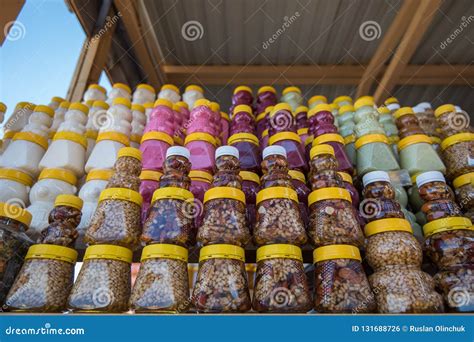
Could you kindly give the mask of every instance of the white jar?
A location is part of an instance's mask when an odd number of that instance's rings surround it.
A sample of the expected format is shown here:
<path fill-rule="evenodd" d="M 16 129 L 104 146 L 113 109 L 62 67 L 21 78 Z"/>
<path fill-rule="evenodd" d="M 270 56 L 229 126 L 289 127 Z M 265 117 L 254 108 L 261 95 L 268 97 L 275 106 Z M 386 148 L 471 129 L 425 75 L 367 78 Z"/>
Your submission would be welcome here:
<path fill-rule="evenodd" d="M 161 88 L 159 93 L 158 94 L 157 98 L 160 99 L 165 99 L 173 103 L 180 101 L 180 93 L 179 88 L 172 84 L 164 84 Z"/>
<path fill-rule="evenodd" d="M 204 97 L 204 93 L 203 89 L 199 86 L 195 85 L 190 85 L 185 88 L 185 92 L 183 94 L 183 100 L 188 106 L 188 108 L 193 108 L 194 106 L 195 101 L 199 99 L 203 99 Z"/>
<path fill-rule="evenodd" d="M 155 89 L 151 86 L 147 84 L 139 84 L 136 88 L 135 92 L 133 93 L 132 102 L 137 104 L 141 104 L 142 105 L 149 102 L 153 103 L 155 100 L 156 95 L 155 94 Z"/>
<path fill-rule="evenodd" d="M 101 86 L 97 84 L 91 84 L 85 92 L 83 97 L 84 101 L 94 100 L 95 101 L 99 100 L 101 101 L 105 101 L 106 99 L 106 89 Z"/>
<path fill-rule="evenodd" d="M 114 83 L 112 88 L 109 92 L 108 94 L 107 101 L 106 102 L 110 105 L 112 105 L 114 99 L 119 98 L 124 98 L 130 100 L 131 98 L 131 90 L 129 86 L 125 84 L 121 83 Z"/>
<path fill-rule="evenodd" d="M 146 103 L 143 105 L 145 109 L 145 113 L 146 121 L 145 126 L 149 121 L 150 115 L 154 108 L 154 103 L 148 102 L 150 103 Z"/>
<path fill-rule="evenodd" d="M 29 203 L 29 199 L 28 196 L 30 189 L 33 184 L 33 179 L 27 174 L 23 172 L 13 169 L 0 169 L 0 202 L 3 202 L 13 204 L 18 204 L 22 207 L 26 207 Z"/>
<path fill-rule="evenodd" d="M 74 195 L 77 190 L 76 185 L 77 179 L 73 173 L 67 170 L 55 169 L 44 169 L 39 176 L 38 180 L 32 187 L 29 195 L 30 205 L 27 209 L 32 215 L 32 221 L 27 234 L 33 241 L 37 240 L 42 230 L 48 226 L 48 217 L 50 212 L 54 207 L 54 203 L 57 196 L 63 194 L 67 194 Z"/>
<path fill-rule="evenodd" d="M 135 148 L 139 148 L 141 140 L 145 126 L 146 120 L 145 109 L 142 105 L 138 104 L 132 104 L 132 120 L 131 127 L 130 146 Z"/>
<path fill-rule="evenodd" d="M 4 119 L 7 108 L 7 107 L 4 103 L 0 102 L 0 123 L 2 123 Z"/>
<path fill-rule="evenodd" d="M 112 170 L 92 170 L 87 176 L 85 184 L 81 188 L 79 192 L 79 196 L 83 201 L 82 216 L 80 224 L 77 228 L 79 235 L 76 241 L 76 248 L 84 248 L 85 246 L 83 239 L 85 232 L 96 209 L 101 191 L 104 190 L 113 172 Z"/>
<path fill-rule="evenodd" d="M 76 102 L 71 104 L 65 116 L 65 120 L 60 126 L 54 137 L 52 142 L 39 164 L 40 170 L 47 168 L 53 168 L 66 169 L 73 172 L 77 177 L 81 177 L 84 173 L 85 157 L 87 146 L 87 139 L 85 136 L 85 125 L 87 121 L 87 114 L 89 109 L 86 105 Z"/>
<path fill-rule="evenodd" d="M 54 110 L 55 110 L 59 107 L 61 103 L 65 101 L 66 100 L 62 98 L 57 96 L 53 96 L 48 106 Z"/>
<path fill-rule="evenodd" d="M 67 101 L 63 101 L 55 111 L 54 118 L 53 116 L 53 121 L 49 130 L 49 138 L 52 139 L 57 131 L 62 122 L 64 122 L 65 116 L 66 113 L 70 105 L 71 104 Z"/>
<path fill-rule="evenodd" d="M 104 121 L 108 120 L 107 111 L 109 109 L 109 105 L 104 101 L 97 100 L 93 102 L 92 106 L 89 111 L 88 120 L 86 126 L 87 149 L 86 150 L 86 160 L 88 159 L 95 145 L 99 130 Z"/>
<path fill-rule="evenodd" d="M 28 123 L 29 118 L 33 111 L 36 106 L 35 104 L 28 102 L 19 102 L 16 106 L 13 112 L 8 119 L 3 128 L 5 132 L 7 131 L 18 132 L 22 130 L 24 126 Z"/>

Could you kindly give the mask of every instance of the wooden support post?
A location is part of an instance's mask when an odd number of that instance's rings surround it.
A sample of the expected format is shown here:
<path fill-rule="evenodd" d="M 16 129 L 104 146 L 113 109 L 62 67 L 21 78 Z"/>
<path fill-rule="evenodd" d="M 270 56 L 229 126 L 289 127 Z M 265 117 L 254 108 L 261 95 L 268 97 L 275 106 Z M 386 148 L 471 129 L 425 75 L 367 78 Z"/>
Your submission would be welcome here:
<path fill-rule="evenodd" d="M 0 46 L 4 43 L 5 39 L 8 34 L 9 30 L 14 26 L 13 22 L 15 21 L 19 14 L 26 0 L 4 0 L 1 4 L 1 10 L 2 14 L 0 16 L 0 27 L 1 31 Z M 19 32 L 19 34 L 25 34 L 25 32 Z M 22 27 L 18 27 L 18 29 L 22 29 Z"/>

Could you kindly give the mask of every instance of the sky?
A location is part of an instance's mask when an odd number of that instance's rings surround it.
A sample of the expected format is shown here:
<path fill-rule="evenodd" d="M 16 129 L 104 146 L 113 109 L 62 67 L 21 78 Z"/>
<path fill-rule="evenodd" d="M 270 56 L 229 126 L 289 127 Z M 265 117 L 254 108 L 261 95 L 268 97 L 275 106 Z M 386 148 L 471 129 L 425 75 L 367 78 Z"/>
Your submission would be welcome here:
<path fill-rule="evenodd" d="M 38 104 L 48 104 L 52 96 L 65 97 L 86 35 L 75 15 L 68 10 L 64 0 L 27 0 L 18 17 L 16 26 L 10 30 L 10 34 L 0 48 L 0 101 L 8 106 L 6 118 L 10 115 L 16 104 L 21 101 L 28 101 Z M 103 74 L 99 83 L 108 89 L 111 87 L 107 77 Z"/>

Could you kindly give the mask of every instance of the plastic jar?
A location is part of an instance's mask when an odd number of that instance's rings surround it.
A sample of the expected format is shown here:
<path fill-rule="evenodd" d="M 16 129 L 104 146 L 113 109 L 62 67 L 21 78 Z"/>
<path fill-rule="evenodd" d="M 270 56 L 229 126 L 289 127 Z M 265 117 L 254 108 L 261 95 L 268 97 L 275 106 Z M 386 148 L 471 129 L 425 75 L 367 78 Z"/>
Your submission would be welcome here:
<path fill-rule="evenodd" d="M 109 132 L 100 132 L 97 137 L 96 144 L 85 166 L 86 173 L 88 173 L 92 170 L 97 169 L 112 169 L 117 157 L 117 154 L 120 149 L 124 147 L 129 146 L 130 142 L 128 136 L 120 132 L 107 131 Z"/>
<path fill-rule="evenodd" d="M 253 113 L 252 108 L 248 105 L 241 104 L 234 107 L 232 117 L 230 132 L 231 135 L 238 133 L 249 133 L 254 134 L 255 132 L 254 122 L 255 120 Z"/>
<path fill-rule="evenodd" d="M 60 312 L 66 309 L 68 296 L 73 284 L 74 271 L 74 267 L 77 257 L 77 252 L 73 249 L 61 246 L 38 244 L 30 247 L 25 258 L 25 261 L 12 286 L 5 301 L 8 310 L 13 311 L 40 312 Z"/>
<path fill-rule="evenodd" d="M 361 248 L 364 244 L 364 236 L 357 219 L 357 215 L 351 203 L 351 197 L 349 192 L 343 188 L 331 187 L 315 190 L 309 194 L 308 201 L 310 214 L 309 223 L 308 234 L 311 240 L 311 243 L 317 247 L 334 244 L 349 244 Z"/>
<path fill-rule="evenodd" d="M 242 177 L 242 191 L 244 192 L 246 205 L 245 204 L 246 213 L 246 217 L 247 227 L 249 227 L 249 231 L 253 232 L 256 221 L 256 197 L 260 184 L 260 177 L 255 173 L 247 171 L 242 171 L 238 174 Z"/>
<path fill-rule="evenodd" d="M 189 108 L 193 108 L 196 101 L 204 98 L 204 91 L 201 86 L 195 85 L 189 85 L 185 88 L 185 92 L 184 92 L 182 97 L 184 102 L 188 105 Z"/>
<path fill-rule="evenodd" d="M 264 111 L 257 115 L 255 119 L 256 131 L 256 135 L 261 138 L 262 136 L 263 131 L 268 128 L 267 125 L 267 111 Z"/>
<path fill-rule="evenodd" d="M 140 177 L 140 185 L 139 192 L 143 199 L 142 208 L 142 223 L 144 223 L 146 219 L 147 215 L 151 202 L 155 190 L 159 188 L 160 180 L 162 173 L 157 171 L 147 170 L 142 170 Z"/>
<path fill-rule="evenodd" d="M 258 89 L 257 94 L 256 104 L 257 108 L 257 113 L 261 113 L 265 112 L 268 107 L 273 106 L 278 102 L 278 100 L 276 96 L 276 91 L 274 87 L 270 86 L 263 86 Z"/>
<path fill-rule="evenodd" d="M 17 206 L 6 203 L 0 203 L 0 303 L 3 305 L 8 292 L 14 281 L 21 267 L 29 246 L 33 243 L 25 233 L 31 221 L 31 215 L 28 211 Z"/>
<path fill-rule="evenodd" d="M 369 172 L 378 170 L 387 171 L 391 171 L 401 169 L 389 145 L 389 142 L 386 136 L 381 134 L 370 134 L 357 139 L 355 143 L 355 147 L 357 152 L 357 175 L 362 176 Z"/>
<path fill-rule="evenodd" d="M 348 104 L 348 105 L 341 106 L 338 111 L 337 121 L 340 128 L 341 130 L 345 127 L 353 127 L 354 121 L 354 114 L 355 110 L 353 105 L 352 104 Z"/>
<path fill-rule="evenodd" d="M 295 117 L 296 127 L 299 131 L 299 129 L 304 129 L 308 128 L 307 112 L 309 111 L 308 107 L 304 106 L 299 106 L 295 111 Z"/>
<path fill-rule="evenodd" d="M 439 171 L 443 173 L 446 172 L 446 168 L 438 155 L 431 145 L 432 141 L 427 135 L 421 134 L 407 136 L 398 142 L 398 146 L 400 159 L 400 165 L 402 169 L 407 169 L 410 175 L 421 172 L 430 171 Z"/>
<path fill-rule="evenodd" d="M 260 148 L 262 152 L 267 146 L 268 148 L 269 133 L 269 129 L 267 128 L 262 132 L 262 136 L 260 142 Z"/>
<path fill-rule="evenodd" d="M 444 139 L 462 133 L 472 133 L 472 129 L 469 123 L 470 121 L 468 115 L 464 112 L 457 111 L 455 106 L 451 104 L 446 104 L 441 106 L 440 106 L 434 111 L 434 115 L 438 124 L 440 131 L 441 138 Z"/>
<path fill-rule="evenodd" d="M 308 227 L 309 218 L 308 207 L 307 205 L 308 201 L 308 197 L 310 190 L 306 184 L 306 179 L 303 173 L 299 171 L 295 170 L 290 170 L 288 173 L 292 179 L 292 183 L 293 187 L 297 193 L 299 202 L 298 204 L 300 211 L 301 217 L 304 223 L 305 228 Z"/>
<path fill-rule="evenodd" d="M 151 85 L 145 84 L 138 84 L 136 87 L 132 97 L 132 102 L 134 103 L 143 105 L 144 103 L 153 102 L 155 99 L 156 93 L 155 89 Z"/>
<path fill-rule="evenodd" d="M 418 120 L 412 108 L 410 107 L 402 107 L 397 110 L 393 113 L 393 117 L 395 120 L 396 125 L 398 129 L 398 134 L 401 140 L 409 136 L 416 135 L 423 135 L 426 133 L 420 128 Z"/>
<path fill-rule="evenodd" d="M 90 84 L 85 92 L 83 97 L 84 101 L 94 100 L 98 100 L 105 101 L 106 97 L 106 89 L 101 86 L 97 84 Z"/>
<path fill-rule="evenodd" d="M 68 301 L 68 308 L 75 312 L 104 313 L 119 313 L 128 311 L 128 303 L 131 291 L 131 271 L 132 251 L 124 247 L 112 245 L 95 245 L 87 248 L 84 255 L 82 267 L 71 291 Z"/>
<path fill-rule="evenodd" d="M 259 173 L 261 170 L 261 166 L 260 168 L 261 161 L 258 138 L 254 134 L 246 133 L 237 133 L 230 136 L 228 140 L 228 145 L 232 146 L 238 149 L 239 153 L 240 169 L 243 171 L 247 171 Z"/>
<path fill-rule="evenodd" d="M 441 143 L 442 156 L 446 166 L 446 171 L 447 177 L 451 180 L 464 174 L 474 172 L 474 133 L 459 133 L 461 134 L 456 134 L 444 139 Z"/>
<path fill-rule="evenodd" d="M 307 166 L 305 157 L 305 153 L 301 143 L 301 140 L 298 134 L 294 132 L 282 132 L 272 135 L 269 139 L 267 144 L 271 145 L 281 146 L 286 149 L 289 166 L 291 169 L 295 169 L 303 171 L 307 171 Z"/>
<path fill-rule="evenodd" d="M 426 313 L 443 312 L 443 304 L 441 296 L 435 292 L 433 279 L 427 274 L 420 270 L 423 256 L 421 245 L 413 235 L 410 224 L 407 220 L 390 218 L 373 221 L 365 226 L 365 233 L 367 240 L 366 256 L 369 264 L 376 272 L 368 278 L 374 291 L 377 302 L 378 313 Z"/>
<path fill-rule="evenodd" d="M 330 187 L 342 187 L 342 178 L 337 174 L 338 163 L 335 157 L 334 150 L 329 144 L 319 144 L 311 148 L 310 155 L 311 158 L 310 165 L 311 170 L 310 175 L 310 182 L 313 190 Z"/>
<path fill-rule="evenodd" d="M 360 253 L 358 249 L 351 245 L 335 244 L 315 249 L 313 253 L 313 260 L 315 265 L 314 306 L 317 312 L 328 313 L 367 313 L 376 311 L 376 304 L 374 296 L 362 266 Z"/>
<path fill-rule="evenodd" d="M 308 285 L 306 275 L 304 269 L 301 249 L 296 246 L 285 244 L 276 244 L 261 247 L 257 249 L 257 267 L 254 290 L 253 301 L 253 307 L 257 312 L 266 313 L 305 313 L 311 309 L 311 294 Z"/>
<path fill-rule="evenodd" d="M 161 132 L 151 131 L 143 134 L 140 147 L 143 157 L 143 168 L 147 170 L 162 171 L 163 163 L 166 157 L 166 152 L 169 147 L 174 145 L 173 137 L 165 133 Z"/>
<path fill-rule="evenodd" d="M 232 99 L 232 106 L 230 112 L 233 112 L 233 108 L 237 106 L 242 104 L 247 105 L 252 105 L 254 99 L 253 98 L 252 90 L 249 86 L 241 85 L 243 86 L 238 86 L 234 89 Z"/>
<path fill-rule="evenodd" d="M 355 143 L 356 139 L 354 134 L 351 134 L 344 137 L 344 150 L 354 169 L 357 165 L 357 152 L 355 147 Z"/>
<path fill-rule="evenodd" d="M 245 312 L 251 309 L 251 301 L 248 287 L 247 274 L 245 268 L 245 252 L 243 248 L 237 246 L 222 244 L 204 246 L 200 251 L 199 264 L 199 268 L 196 282 L 193 289 L 192 302 L 198 312 L 222 313 L 237 312 Z"/>
<path fill-rule="evenodd" d="M 288 103 L 291 107 L 293 111 L 295 111 L 297 107 L 301 106 L 303 102 L 303 99 L 300 88 L 293 86 L 283 88 L 281 100 L 279 101 Z"/>
<path fill-rule="evenodd" d="M 315 137 L 312 143 L 312 147 L 321 144 L 327 144 L 333 147 L 336 158 L 338 162 L 338 171 L 346 172 L 352 175 L 353 171 L 352 164 L 345 152 L 344 145 L 344 139 L 341 135 L 337 134 L 325 134 Z"/>
<path fill-rule="evenodd" d="M 29 200 L 28 198 L 28 194 L 33 183 L 33 178 L 26 173 L 13 169 L 0 169 L 0 202 L 9 202 L 16 201 L 26 206 Z"/>
<path fill-rule="evenodd" d="M 328 101 L 327 100 L 326 96 L 322 95 L 314 95 L 308 100 L 308 104 L 310 108 L 311 109 L 315 107 L 320 104 L 327 104 Z"/>
<path fill-rule="evenodd" d="M 318 136 L 326 134 L 335 134 L 338 130 L 332 113 L 332 109 L 331 105 L 325 104 L 320 104 L 309 110 L 308 115 L 308 120 L 310 128 L 309 133 L 315 136 Z"/>
<path fill-rule="evenodd" d="M 353 184 L 352 176 L 344 172 L 338 172 L 338 173 L 341 177 L 343 181 L 344 188 L 350 193 L 351 199 L 352 204 L 355 209 L 359 209 L 360 200 L 359 193 Z"/>
<path fill-rule="evenodd" d="M 206 191 L 210 189 L 212 180 L 212 174 L 204 171 L 192 170 L 188 173 L 191 180 L 191 184 L 189 190 L 193 193 L 194 197 L 198 204 L 197 210 L 195 214 L 194 223 L 194 231 L 193 236 L 195 236 L 197 232 L 197 228 L 201 226 L 203 217 L 203 207 L 204 195 Z"/>
<path fill-rule="evenodd" d="M 347 105 L 352 105 L 353 101 L 351 97 L 346 95 L 342 95 L 337 97 L 333 100 L 333 103 L 337 104 L 340 107 Z"/>
<path fill-rule="evenodd" d="M 186 312 L 189 305 L 188 264 L 188 253 L 187 249 L 179 246 L 167 244 L 155 244 L 144 247 L 142 252 L 140 268 L 130 298 L 130 305 L 131 309 L 138 313 L 143 312 L 173 313 Z"/>
<path fill-rule="evenodd" d="M 464 214 L 464 216 L 472 220 L 474 219 L 474 172 L 457 177 L 453 180 L 453 185 L 455 189 L 456 199 L 458 204 L 462 210 Z"/>
<path fill-rule="evenodd" d="M 214 157 L 216 145 L 217 144 L 215 138 L 211 135 L 207 133 L 192 133 L 187 135 L 185 139 L 185 146 L 190 152 L 190 159 L 192 166 L 192 170 L 199 170 L 203 171 L 212 172 L 214 167 Z"/>

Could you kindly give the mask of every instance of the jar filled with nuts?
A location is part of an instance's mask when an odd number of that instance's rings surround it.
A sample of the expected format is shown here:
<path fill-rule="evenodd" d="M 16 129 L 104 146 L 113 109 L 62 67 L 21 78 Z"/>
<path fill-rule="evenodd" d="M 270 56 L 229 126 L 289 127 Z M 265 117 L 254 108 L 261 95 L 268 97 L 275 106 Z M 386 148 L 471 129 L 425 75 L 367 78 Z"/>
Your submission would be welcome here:
<path fill-rule="evenodd" d="M 349 192 L 342 188 L 332 187 L 315 190 L 309 194 L 308 201 L 310 213 L 308 234 L 313 245 L 317 247 L 335 244 L 348 244 L 361 248 L 364 244 L 364 235 L 359 225 L 356 212 L 351 203 L 351 197 Z"/>
<path fill-rule="evenodd" d="M 81 220 L 81 211 L 83 203 L 82 199 L 73 195 L 60 195 L 56 197 L 54 208 L 49 215 L 49 225 L 41 233 L 38 243 L 45 244 L 52 244 L 67 247 L 74 248 L 75 242 L 79 232 L 76 229 Z"/>
<path fill-rule="evenodd" d="M 453 185 L 455 189 L 456 198 L 457 202 L 461 209 L 465 217 L 469 218 L 471 221 L 474 220 L 474 172 L 472 172 L 458 177 L 453 181 Z"/>
<path fill-rule="evenodd" d="M 310 182 L 313 190 L 329 187 L 343 187 L 342 179 L 337 171 L 338 167 L 338 163 L 334 153 L 334 149 L 329 144 L 321 144 L 313 147 L 310 152 L 311 161 L 310 162 Z"/>
<path fill-rule="evenodd" d="M 301 249 L 297 246 L 285 244 L 275 244 L 258 248 L 257 253 L 257 267 L 253 298 L 253 307 L 256 311 L 266 313 L 303 313 L 311 310 L 311 295 L 308 287 L 306 275 L 304 269 Z"/>
<path fill-rule="evenodd" d="M 84 261 L 82 267 L 68 299 L 68 308 L 76 312 L 118 313 L 127 311 L 131 288 L 131 272 L 132 250 L 123 247 L 112 245 L 95 245 L 87 248 L 83 259 Z"/>
<path fill-rule="evenodd" d="M 456 110 L 456 106 L 449 104 L 445 104 L 437 108 L 434 113 L 440 130 L 441 139 L 444 139 L 460 133 L 473 133 L 472 128 L 469 124 L 469 117 L 467 113 L 460 111 Z"/>
<path fill-rule="evenodd" d="M 256 220 L 256 197 L 260 184 L 260 178 L 258 174 L 247 171 L 242 171 L 238 174 L 242 177 L 242 190 L 245 194 L 246 208 L 246 217 L 247 227 L 249 227 L 249 231 L 253 232 Z"/>
<path fill-rule="evenodd" d="M 140 177 L 140 183 L 139 192 L 142 197 L 143 201 L 142 206 L 142 223 L 144 223 L 146 219 L 153 195 L 154 191 L 159 188 L 160 180 L 162 173 L 157 171 L 149 170 L 142 170 Z"/>
<path fill-rule="evenodd" d="M 74 271 L 74 267 L 77 257 L 77 252 L 73 249 L 61 246 L 41 244 L 37 244 L 30 247 L 26 256 L 25 261 L 9 292 L 5 303 L 8 310 L 15 311 L 38 312 L 60 312 L 66 309 L 68 296 L 73 284 Z"/>
<path fill-rule="evenodd" d="M 409 222 L 404 219 L 390 218 L 377 220 L 369 223 L 365 226 L 365 234 L 368 238 L 367 243 L 366 255 L 368 263 L 376 272 L 368 278 L 376 298 L 379 313 L 428 313 L 443 312 L 443 304 L 441 296 L 435 292 L 433 279 L 426 273 L 421 271 L 422 255 L 422 247 L 414 236 Z"/>
<path fill-rule="evenodd" d="M 243 248 L 236 246 L 224 244 L 204 246 L 200 251 L 199 264 L 199 268 L 196 282 L 193 289 L 192 302 L 198 312 L 219 313 L 245 312 L 251 309 L 251 303 L 247 280 L 247 274 L 245 268 L 245 253 Z"/>
<path fill-rule="evenodd" d="M 398 129 L 398 134 L 401 140 L 409 136 L 426 134 L 422 129 L 419 124 L 418 119 L 415 114 L 415 113 L 411 107 L 403 107 L 396 110 L 393 114 L 393 118 L 395 119 L 395 123 Z"/>
<path fill-rule="evenodd" d="M 346 154 L 344 147 L 345 140 L 340 134 L 331 133 L 320 135 L 315 137 L 312 143 L 313 147 L 317 145 L 323 144 L 327 144 L 333 147 L 334 153 L 338 163 L 338 171 L 346 172 L 352 174 L 354 170 L 351 162 Z"/>
<path fill-rule="evenodd" d="M 5 298 L 22 266 L 24 258 L 27 253 L 28 249 L 33 242 L 25 233 L 27 230 L 32 218 L 31 214 L 26 210 L 14 205 L 0 202 L 0 305 L 3 305 Z"/>
<path fill-rule="evenodd" d="M 306 184 L 306 180 L 305 176 L 302 172 L 295 170 L 289 170 L 289 174 L 292 179 L 292 184 L 298 196 L 299 206 L 301 217 L 304 223 L 304 227 L 308 227 L 309 216 L 307 202 L 308 204 L 308 197 L 310 190 Z"/>
<path fill-rule="evenodd" d="M 254 134 L 248 133 L 237 133 L 230 136 L 228 140 L 228 144 L 236 148 L 239 152 L 239 156 L 240 166 L 241 170 L 260 173 L 261 167 L 261 157 L 258 138 Z"/>
<path fill-rule="evenodd" d="M 441 150 L 442 157 L 446 166 L 446 172 L 448 179 L 452 180 L 464 174 L 474 172 L 474 133 L 459 133 L 445 138 L 441 143 Z"/>
<path fill-rule="evenodd" d="M 204 195 L 206 191 L 210 189 L 212 180 L 213 178 L 211 173 L 203 171 L 195 170 L 190 170 L 189 175 L 191 182 L 189 189 L 192 192 L 197 203 L 203 203 L 204 199 Z M 196 213 L 194 220 L 194 229 L 193 236 L 197 235 L 197 229 L 201 226 L 203 217 L 203 211 L 199 209 Z"/>
<path fill-rule="evenodd" d="M 289 176 L 288 171 L 288 163 L 286 157 L 287 156 L 286 151 L 283 147 L 279 146 L 268 146 L 263 150 L 262 155 L 263 155 L 262 168 L 263 175 L 261 180 L 262 182 L 262 188 L 274 187 L 275 186 L 280 186 L 292 188 L 291 176 Z"/>
<path fill-rule="evenodd" d="M 420 196 L 425 202 L 421 208 L 422 211 L 426 216 L 428 222 L 448 217 L 458 216 L 462 215 L 461 210 L 454 200 L 454 194 L 450 187 L 446 183 L 442 173 L 435 171 L 421 173 L 417 176 L 416 181 Z"/>
<path fill-rule="evenodd" d="M 166 244 L 153 244 L 145 247 L 142 252 L 140 269 L 134 285 L 130 299 L 130 308 L 136 312 L 157 312 L 170 313 L 185 312 L 190 304 L 187 262 L 188 258 L 188 252 L 186 248 L 174 245 Z"/>
<path fill-rule="evenodd" d="M 126 188 L 135 191 L 139 191 L 140 182 L 141 164 L 142 156 L 140 150 L 130 147 L 124 147 L 119 150 L 116 162 L 115 162 L 113 170 L 114 171 L 107 184 L 106 188 Z"/>
<path fill-rule="evenodd" d="M 189 150 L 183 147 L 178 146 L 174 146 L 169 148 L 166 152 L 166 159 L 163 165 L 163 174 L 160 179 L 160 188 L 171 187 L 175 187 L 182 188 L 188 190 L 190 186 L 190 182 L 189 173 L 191 169 L 190 156 Z"/>
<path fill-rule="evenodd" d="M 313 257 L 315 266 L 315 281 L 314 306 L 316 311 L 326 313 L 363 313 L 374 312 L 376 309 L 376 302 L 363 269 L 359 249 L 353 246 L 342 244 L 337 244 L 316 248 L 313 253 Z"/>

